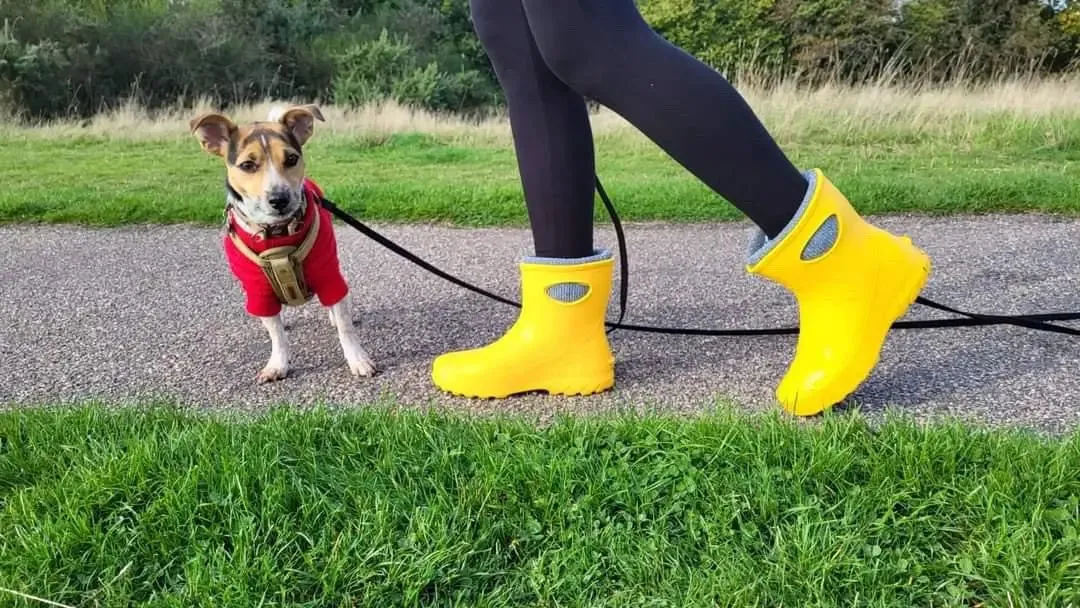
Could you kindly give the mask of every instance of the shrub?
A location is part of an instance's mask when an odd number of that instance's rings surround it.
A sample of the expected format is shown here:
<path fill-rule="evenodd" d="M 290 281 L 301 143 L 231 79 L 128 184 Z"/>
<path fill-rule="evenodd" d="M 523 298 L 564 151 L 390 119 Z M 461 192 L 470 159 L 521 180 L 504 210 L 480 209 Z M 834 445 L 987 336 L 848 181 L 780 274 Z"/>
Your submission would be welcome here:
<path fill-rule="evenodd" d="M 211 97 L 221 105 L 273 97 L 354 104 L 387 98 L 431 110 L 469 112 L 503 102 L 489 60 L 472 28 L 468 0 L 0 0 L 0 111 L 9 106 L 28 118 L 85 116 L 130 98 L 150 108 Z M 730 75 L 748 67 L 761 75 L 798 74 L 803 80 L 832 79 L 855 84 L 885 72 L 902 79 L 985 79 L 1018 69 L 1043 75 L 1074 68 L 1080 55 L 1080 0 L 767 0 L 637 0 L 647 21 L 664 37 Z"/>
<path fill-rule="evenodd" d="M 728 73 L 748 64 L 767 71 L 777 71 L 787 64 L 788 45 L 782 25 L 772 18 L 776 0 L 642 0 L 640 8 L 642 15 L 659 34 L 714 67 Z"/>
<path fill-rule="evenodd" d="M 443 72 L 434 59 L 420 66 L 417 61 L 418 54 L 405 36 L 391 36 L 385 28 L 376 39 L 355 44 L 339 56 L 333 88 L 334 103 L 346 105 L 358 105 L 391 99 L 402 104 L 438 111 L 455 111 L 472 110 L 491 102 L 489 89 L 482 74 L 474 70 L 465 70 L 455 73 Z"/>

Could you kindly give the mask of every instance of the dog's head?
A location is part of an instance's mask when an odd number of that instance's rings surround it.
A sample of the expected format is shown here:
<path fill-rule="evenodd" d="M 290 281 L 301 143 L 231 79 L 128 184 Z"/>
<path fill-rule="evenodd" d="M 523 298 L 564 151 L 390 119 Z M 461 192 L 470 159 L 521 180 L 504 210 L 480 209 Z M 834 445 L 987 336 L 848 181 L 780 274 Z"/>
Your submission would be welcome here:
<path fill-rule="evenodd" d="M 223 114 L 212 112 L 203 114 L 190 121 L 191 130 L 205 151 L 225 160 L 230 201 L 250 222 L 261 225 L 272 225 L 290 220 L 303 207 L 305 168 L 302 148 L 313 134 L 314 120 L 325 121 L 318 106 L 304 105 L 273 112 L 267 121 L 258 121 L 239 127 Z"/>

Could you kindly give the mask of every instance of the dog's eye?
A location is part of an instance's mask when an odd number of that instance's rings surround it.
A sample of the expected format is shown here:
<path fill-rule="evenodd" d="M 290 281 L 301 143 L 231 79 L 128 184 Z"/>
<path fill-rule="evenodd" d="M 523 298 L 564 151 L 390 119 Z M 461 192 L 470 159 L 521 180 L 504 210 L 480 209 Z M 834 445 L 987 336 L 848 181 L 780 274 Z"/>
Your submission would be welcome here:
<path fill-rule="evenodd" d="M 240 164 L 239 167 L 242 170 L 246 172 L 252 172 L 256 170 L 256 165 L 253 161 L 249 160 Z"/>
<path fill-rule="evenodd" d="M 286 154 L 285 159 L 285 167 L 293 167 L 298 163 L 299 159 L 299 155 L 289 152 L 291 153 Z"/>

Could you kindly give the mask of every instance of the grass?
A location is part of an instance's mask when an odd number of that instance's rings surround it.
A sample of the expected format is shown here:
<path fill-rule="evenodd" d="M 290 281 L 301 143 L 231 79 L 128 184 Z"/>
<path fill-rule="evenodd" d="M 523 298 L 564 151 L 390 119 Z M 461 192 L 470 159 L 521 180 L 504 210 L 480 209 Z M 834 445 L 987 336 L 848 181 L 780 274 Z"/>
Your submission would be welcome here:
<path fill-rule="evenodd" d="M 279 411 L 250 422 L 197 416 L 166 409 L 124 410 L 89 408 L 0 412 L 0 606 L 45 606 L 8 590 L 71 606 L 613 606 L 1080 606 L 1080 432 L 1054 439 L 1015 431 L 982 431 L 958 424 L 921 427 L 899 419 L 871 429 L 858 415 L 829 416 L 815 426 L 724 411 L 698 419 L 566 419 L 542 429 L 520 420 L 472 420 L 444 415 L 366 410 L 344 413 Z M 1075 215 L 1079 209 L 1080 79 L 1004 81 L 988 86 L 822 88 L 739 87 L 797 165 L 823 167 L 864 213 L 1046 212 Z M 186 131 L 186 119 L 206 107 L 151 114 L 127 105 L 83 123 L 0 124 L 10 153 L 0 165 L 0 222 L 70 222 L 95 225 L 221 221 L 222 171 Z M 507 122 L 499 116 L 476 124 L 388 105 L 350 110 L 328 107 L 309 150 L 311 173 L 340 205 L 371 220 L 450 222 L 465 225 L 523 225 L 525 216 Z M 600 175 L 626 220 L 727 220 L 740 215 L 619 118 L 603 111 L 593 115 Z M 265 116 L 267 103 L 238 109 L 240 120 Z"/>
<path fill-rule="evenodd" d="M 811 91 L 780 85 L 767 89 L 744 87 L 745 96 L 784 149 L 800 167 L 821 166 L 864 213 L 966 213 L 1035 211 L 1075 215 L 1080 208 L 1080 187 L 1075 165 L 1080 159 L 1080 78 L 1053 80 L 1011 80 L 981 87 L 962 85 L 918 89 L 887 85 L 854 89 L 826 85 Z M 186 129 L 186 120 L 205 107 L 151 115 L 130 105 L 83 123 L 65 122 L 27 127 L 14 124 L 0 126 L 15 153 L 0 168 L 0 176 L 9 186 L 0 192 L 0 222 L 67 222 L 96 225 L 189 222 L 209 225 L 221 221 L 223 171 L 219 161 L 202 153 Z M 499 116 L 476 123 L 383 105 L 354 110 L 329 107 L 308 150 L 310 173 L 342 207 L 376 221 L 445 222 L 468 226 L 524 225 L 526 218 L 507 121 Z M 592 117 L 597 141 L 597 170 L 625 220 L 684 221 L 740 219 L 739 213 L 616 115 L 604 111 Z M 265 116 L 267 103 L 236 110 L 238 120 Z"/>
<path fill-rule="evenodd" d="M 0 587 L 71 606 L 613 606 L 1066 606 L 1080 603 L 1080 434 L 1056 438 L 943 424 L 923 428 L 897 418 L 871 429 L 859 416 L 828 417 L 818 425 L 801 425 L 773 414 L 752 418 L 722 410 L 694 421 L 663 418 L 565 419 L 543 429 L 513 420 L 475 420 L 415 411 L 357 410 L 345 413 L 278 411 L 250 422 L 198 416 L 166 409 L 114 411 L 92 407 L 0 413 Z M 38 606 L 0 592 L 2 605 Z"/>

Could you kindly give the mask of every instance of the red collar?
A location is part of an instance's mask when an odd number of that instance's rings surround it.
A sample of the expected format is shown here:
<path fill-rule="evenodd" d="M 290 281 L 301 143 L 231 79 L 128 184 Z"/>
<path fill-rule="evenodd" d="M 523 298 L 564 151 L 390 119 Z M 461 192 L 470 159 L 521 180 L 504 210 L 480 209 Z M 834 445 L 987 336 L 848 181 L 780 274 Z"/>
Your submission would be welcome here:
<path fill-rule="evenodd" d="M 227 213 L 227 229 L 237 235 L 244 244 L 257 253 L 276 247 L 287 246 L 295 246 L 302 242 L 310 229 L 318 206 L 318 198 L 314 189 L 314 184 L 309 180 L 305 179 L 304 186 L 304 193 L 306 204 L 303 216 L 298 220 L 299 224 L 294 229 L 293 233 L 288 235 L 289 223 L 274 227 L 268 231 L 252 234 L 239 225 L 234 210 L 230 209 Z"/>

